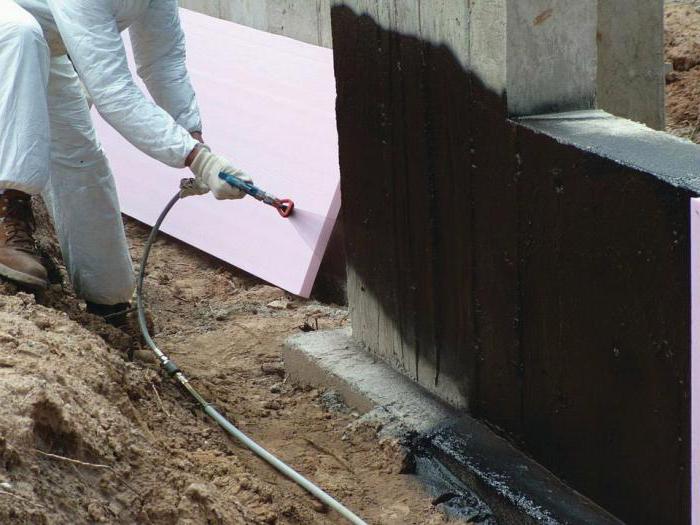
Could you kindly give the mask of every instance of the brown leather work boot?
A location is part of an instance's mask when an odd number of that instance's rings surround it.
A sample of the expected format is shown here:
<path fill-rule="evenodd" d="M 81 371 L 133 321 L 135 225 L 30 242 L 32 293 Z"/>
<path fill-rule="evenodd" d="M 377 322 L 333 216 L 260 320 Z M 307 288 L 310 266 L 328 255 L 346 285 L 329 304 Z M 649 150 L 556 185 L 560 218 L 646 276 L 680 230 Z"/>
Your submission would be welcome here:
<path fill-rule="evenodd" d="M 29 195 L 15 190 L 5 190 L 0 196 L 0 276 L 24 285 L 32 287 L 47 287 L 47 270 L 42 264 L 37 254 L 33 236 L 35 224 Z"/>

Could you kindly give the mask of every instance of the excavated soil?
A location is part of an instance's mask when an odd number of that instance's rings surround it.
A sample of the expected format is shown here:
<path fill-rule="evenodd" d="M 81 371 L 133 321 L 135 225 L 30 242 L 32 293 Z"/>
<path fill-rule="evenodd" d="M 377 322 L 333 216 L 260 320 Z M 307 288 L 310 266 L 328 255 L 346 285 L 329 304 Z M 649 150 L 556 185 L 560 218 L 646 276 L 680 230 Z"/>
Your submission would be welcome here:
<path fill-rule="evenodd" d="M 700 143 L 700 2 L 695 2 L 666 4 L 665 23 L 665 35 L 666 61 L 672 64 L 673 70 L 666 74 L 666 108 L 667 130 L 671 133 Z"/>
<path fill-rule="evenodd" d="M 0 285 L 0 399 L 5 400 L 0 406 L 0 524 L 142 523 L 147 524 L 311 524 L 344 523 L 338 517 L 228 437 L 208 419 L 161 372 L 145 351 L 139 351 L 133 363 L 124 358 L 128 348 L 142 349 L 133 325 L 123 332 L 84 312 L 84 307 L 67 287 L 54 239 L 45 227 L 39 236 L 54 282 L 49 290 L 36 296 L 8 284 Z M 279 351 L 286 337 L 300 330 L 335 328 L 348 323 L 346 308 L 295 298 L 177 242 L 161 238 L 155 247 L 146 284 L 157 338 L 202 393 L 245 432 L 374 524 L 433 524 L 449 522 L 414 477 L 400 473 L 404 454 L 397 443 L 377 438 L 377 428 L 357 424 L 357 414 L 322 403 L 322 392 L 287 383 Z M 127 226 L 134 260 L 140 256 L 147 229 L 130 221 Z"/>

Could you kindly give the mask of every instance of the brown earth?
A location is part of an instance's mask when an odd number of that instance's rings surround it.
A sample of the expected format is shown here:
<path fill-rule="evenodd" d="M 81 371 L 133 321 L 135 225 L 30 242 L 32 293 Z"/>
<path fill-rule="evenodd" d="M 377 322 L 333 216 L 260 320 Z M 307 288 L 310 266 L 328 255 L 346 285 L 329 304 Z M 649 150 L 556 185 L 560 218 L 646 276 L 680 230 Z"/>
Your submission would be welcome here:
<path fill-rule="evenodd" d="M 673 64 L 673 71 L 666 75 L 666 110 L 667 130 L 671 133 L 698 142 L 700 141 L 700 6 L 694 2 L 685 4 L 672 4 L 666 6 L 665 21 L 665 33 L 666 61 Z"/>
<path fill-rule="evenodd" d="M 140 346 L 132 325 L 127 334 L 88 314 L 66 284 L 54 240 L 44 226 L 39 242 L 51 263 L 54 286 L 36 297 L 9 284 L 0 285 L 0 404 L 0 524 L 142 523 L 147 524 L 314 524 L 344 522 L 224 434 L 190 402 L 142 351 L 135 362 L 125 360 L 125 350 Z M 435 524 L 448 522 L 413 476 L 400 473 L 404 453 L 395 442 L 377 439 L 377 428 L 357 424 L 357 414 L 325 409 L 317 390 L 297 387 L 286 382 L 280 352 L 284 339 L 304 325 L 327 329 L 348 323 L 345 308 L 295 298 L 177 242 L 161 238 L 155 247 L 146 284 L 157 340 L 189 376 L 203 395 L 254 439 L 347 504 L 372 524 Z M 131 220 L 127 226 L 133 256 L 138 259 L 148 230 Z"/>

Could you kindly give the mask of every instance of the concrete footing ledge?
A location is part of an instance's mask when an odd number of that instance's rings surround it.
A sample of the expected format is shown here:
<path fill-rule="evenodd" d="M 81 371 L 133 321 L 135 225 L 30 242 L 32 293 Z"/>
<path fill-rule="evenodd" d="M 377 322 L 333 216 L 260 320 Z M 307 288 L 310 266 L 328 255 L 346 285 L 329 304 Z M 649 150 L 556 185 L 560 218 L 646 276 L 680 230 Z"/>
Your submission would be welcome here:
<path fill-rule="evenodd" d="M 621 522 L 564 483 L 484 425 L 438 401 L 418 386 L 369 353 L 352 336 L 348 329 L 304 333 L 292 337 L 285 342 L 284 357 L 289 379 L 296 383 L 312 385 L 337 392 L 348 406 L 362 413 L 360 420 L 381 426 L 380 437 L 397 438 L 408 449 L 404 472 L 420 476 L 434 496 L 434 503 L 443 507 L 447 513 L 471 523 L 490 524 L 617 524 Z"/>

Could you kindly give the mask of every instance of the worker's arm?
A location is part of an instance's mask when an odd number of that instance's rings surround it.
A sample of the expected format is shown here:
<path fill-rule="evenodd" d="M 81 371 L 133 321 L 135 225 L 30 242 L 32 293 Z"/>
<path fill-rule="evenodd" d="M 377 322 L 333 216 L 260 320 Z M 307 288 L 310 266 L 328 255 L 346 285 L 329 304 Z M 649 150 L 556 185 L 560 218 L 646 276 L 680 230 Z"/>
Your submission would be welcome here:
<path fill-rule="evenodd" d="M 135 84 L 128 66 L 125 50 L 113 13 L 113 1 L 77 0 L 47 0 L 69 54 L 74 65 L 101 116 L 133 145 L 150 156 L 172 167 L 184 167 L 186 160 L 198 143 L 190 134 L 190 130 L 177 123 L 168 112 L 149 101 Z"/>
<path fill-rule="evenodd" d="M 191 132 L 201 132 L 202 125 L 195 95 L 186 66 L 185 36 L 180 23 L 177 0 L 162 0 L 151 3 L 145 14 L 129 27 L 129 31 L 138 74 L 143 80 L 156 103 L 173 117 L 176 122 Z"/>

